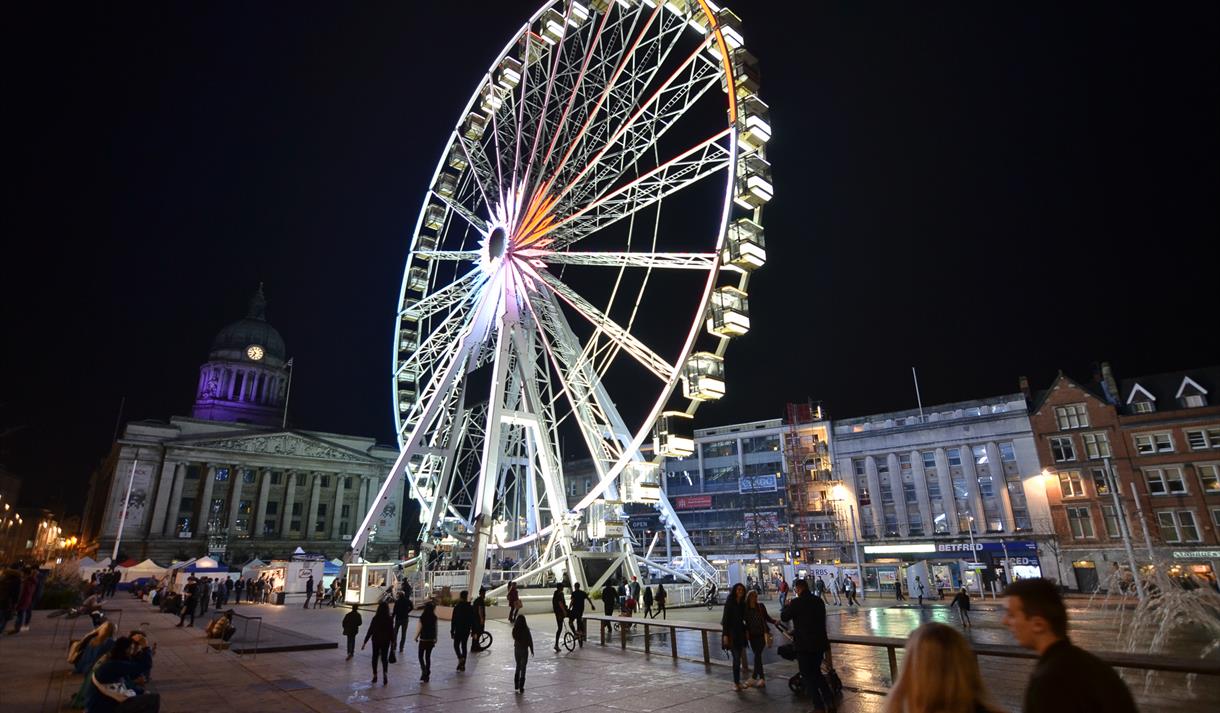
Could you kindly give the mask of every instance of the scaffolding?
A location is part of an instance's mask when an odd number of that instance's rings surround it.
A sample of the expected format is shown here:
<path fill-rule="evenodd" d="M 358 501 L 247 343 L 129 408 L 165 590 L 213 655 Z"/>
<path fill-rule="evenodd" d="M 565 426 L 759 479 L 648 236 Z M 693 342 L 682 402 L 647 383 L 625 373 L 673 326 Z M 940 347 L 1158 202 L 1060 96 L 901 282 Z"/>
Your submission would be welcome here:
<path fill-rule="evenodd" d="M 841 560 L 843 549 L 851 538 L 847 502 L 842 502 L 836 488 L 841 483 L 834 477 L 829 446 L 829 426 L 820 405 L 808 400 L 805 404 L 791 403 L 787 405 L 787 432 L 785 438 L 787 509 L 794 554 L 803 563 Z"/>

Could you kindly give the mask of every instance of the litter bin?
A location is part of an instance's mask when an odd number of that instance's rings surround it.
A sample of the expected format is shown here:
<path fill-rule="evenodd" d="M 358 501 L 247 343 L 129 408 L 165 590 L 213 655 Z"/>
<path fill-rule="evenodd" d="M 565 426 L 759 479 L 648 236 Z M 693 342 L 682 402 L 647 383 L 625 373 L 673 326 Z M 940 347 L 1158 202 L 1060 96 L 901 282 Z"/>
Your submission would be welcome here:
<path fill-rule="evenodd" d="M 280 591 L 275 593 L 274 604 L 282 606 L 285 605 L 285 592 Z"/>

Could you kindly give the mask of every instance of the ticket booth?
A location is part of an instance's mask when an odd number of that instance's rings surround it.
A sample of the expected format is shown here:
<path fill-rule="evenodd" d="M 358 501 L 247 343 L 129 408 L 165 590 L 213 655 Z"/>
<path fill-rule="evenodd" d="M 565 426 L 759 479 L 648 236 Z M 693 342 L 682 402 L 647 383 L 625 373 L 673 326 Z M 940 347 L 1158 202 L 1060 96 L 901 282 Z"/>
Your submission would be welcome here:
<path fill-rule="evenodd" d="M 388 588 L 395 583 L 397 563 L 350 563 L 345 566 L 344 575 L 347 583 L 344 598 L 344 603 L 361 605 L 378 603 Z"/>

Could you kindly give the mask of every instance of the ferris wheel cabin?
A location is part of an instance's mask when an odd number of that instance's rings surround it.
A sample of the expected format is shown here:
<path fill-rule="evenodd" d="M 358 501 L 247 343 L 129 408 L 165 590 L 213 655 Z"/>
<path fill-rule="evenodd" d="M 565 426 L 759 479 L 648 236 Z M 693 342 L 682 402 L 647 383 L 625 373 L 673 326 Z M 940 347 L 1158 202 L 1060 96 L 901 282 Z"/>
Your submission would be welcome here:
<path fill-rule="evenodd" d="M 748 218 L 740 218 L 729 226 L 724 247 L 722 251 L 722 263 L 750 272 L 766 264 L 765 233 L 761 225 Z"/>
<path fill-rule="evenodd" d="M 665 411 L 658 417 L 654 430 L 653 444 L 655 453 L 661 457 L 682 458 L 692 455 L 694 451 L 693 415 L 680 411 Z"/>
<path fill-rule="evenodd" d="M 722 357 L 706 352 L 699 352 L 691 355 L 684 366 L 682 377 L 684 397 L 700 401 L 716 400 L 724 396 L 725 390 L 724 361 Z"/>
<path fill-rule="evenodd" d="M 714 336 L 727 337 L 739 337 L 749 332 L 750 323 L 747 293 L 732 286 L 723 286 L 713 292 L 711 298 L 710 312 L 706 322 L 707 331 Z"/>

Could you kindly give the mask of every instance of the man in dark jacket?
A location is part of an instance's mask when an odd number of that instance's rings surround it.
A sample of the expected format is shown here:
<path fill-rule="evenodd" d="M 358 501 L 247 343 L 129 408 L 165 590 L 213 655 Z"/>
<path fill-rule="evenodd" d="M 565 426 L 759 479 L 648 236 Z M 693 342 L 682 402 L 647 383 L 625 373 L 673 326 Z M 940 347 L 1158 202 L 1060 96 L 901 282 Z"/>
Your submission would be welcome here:
<path fill-rule="evenodd" d="M 617 601 L 618 593 L 617 588 L 608 579 L 601 592 L 602 603 L 605 616 L 613 616 Z M 609 622 L 603 622 L 602 626 L 608 628 L 612 626 Z"/>
<path fill-rule="evenodd" d="M 486 587 L 481 587 L 479 591 L 479 595 L 473 603 L 472 608 L 474 614 L 473 618 L 472 635 L 473 642 L 471 649 L 476 652 L 483 650 L 479 643 L 482 634 L 485 629 L 486 617 Z"/>
<path fill-rule="evenodd" d="M 1022 709 L 1024 713 L 1055 713 L 1071 711 L 1105 711 L 1109 713 L 1136 713 L 1137 709 L 1129 690 L 1113 669 L 1096 657 L 1071 643 L 1067 635 L 1067 613 L 1060 594 L 1052 583 L 1044 579 L 1025 579 L 1013 583 L 1004 590 L 1007 609 L 1003 621 L 1020 645 L 1037 652 L 1040 657 L 1029 680 Z"/>
<path fill-rule="evenodd" d="M 468 640 L 474 625 L 474 609 L 468 600 L 469 592 L 464 590 L 460 594 L 459 602 L 453 608 L 451 623 L 451 636 L 454 642 L 454 648 L 458 661 L 457 671 L 464 671 L 468 648 Z"/>
<path fill-rule="evenodd" d="M 794 588 L 796 595 L 782 611 L 780 620 L 792 623 L 798 667 L 803 679 L 805 689 L 810 695 L 815 705 L 827 710 L 835 710 L 833 694 L 821 671 L 821 662 L 830 649 L 826 626 L 826 609 L 823 601 L 811 593 L 807 580 L 797 579 Z"/>
<path fill-rule="evenodd" d="M 557 628 L 554 649 L 555 653 L 559 651 L 559 643 L 562 636 L 563 626 L 568 615 L 563 593 L 563 583 L 558 583 L 552 597 L 552 609 L 556 620 Z"/>
<path fill-rule="evenodd" d="M 354 643 L 359 629 L 362 624 L 362 618 L 357 605 L 353 605 L 351 611 L 346 614 L 342 621 L 342 631 L 347 640 L 347 661 L 354 657 Z"/>
<path fill-rule="evenodd" d="M 586 624 L 584 618 L 585 603 L 588 598 L 587 593 L 582 590 L 579 582 L 573 584 L 573 589 L 570 602 L 570 616 L 578 633 L 577 640 L 582 648 L 586 635 Z"/>
<path fill-rule="evenodd" d="M 313 597 L 314 587 L 314 580 L 311 574 L 306 583 L 306 594 L 304 608 L 308 609 L 310 602 Z"/>
<path fill-rule="evenodd" d="M 409 626 L 409 616 L 413 608 L 413 604 L 411 600 L 404 592 L 400 591 L 394 603 L 393 612 L 395 630 L 395 634 L 399 641 L 398 649 L 399 653 L 403 652 L 406 637 Z"/>

